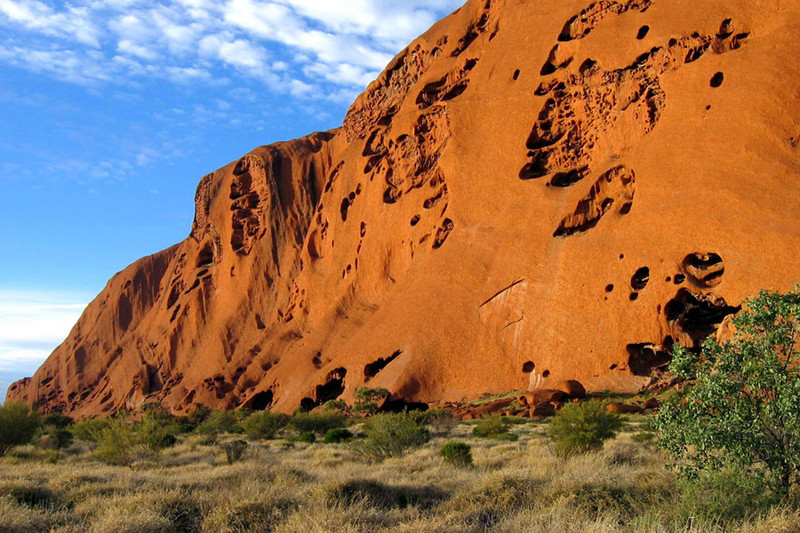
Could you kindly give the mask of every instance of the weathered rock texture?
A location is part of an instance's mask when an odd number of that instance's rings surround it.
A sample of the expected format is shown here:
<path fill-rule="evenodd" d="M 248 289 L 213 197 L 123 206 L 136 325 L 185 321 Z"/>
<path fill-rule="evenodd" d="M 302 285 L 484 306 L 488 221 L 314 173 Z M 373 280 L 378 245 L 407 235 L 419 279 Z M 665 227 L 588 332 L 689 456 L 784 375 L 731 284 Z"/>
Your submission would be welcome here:
<path fill-rule="evenodd" d="M 291 410 L 340 397 L 350 401 L 359 385 L 382 386 L 406 401 L 442 401 L 513 389 L 552 389 L 551 383 L 576 380 L 588 389 L 631 391 L 645 386 L 668 360 L 673 343 L 697 346 L 748 295 L 762 288 L 788 289 L 797 278 L 800 243 L 800 69 L 800 5 L 790 0 L 529 0 L 471 0 L 404 49 L 355 102 L 340 129 L 258 149 L 200 180 L 193 231 L 184 242 L 132 265 L 114 277 L 87 310 L 70 335 L 33 377 L 12 385 L 8 396 L 83 417 L 155 400 L 180 413 L 197 406 Z"/>

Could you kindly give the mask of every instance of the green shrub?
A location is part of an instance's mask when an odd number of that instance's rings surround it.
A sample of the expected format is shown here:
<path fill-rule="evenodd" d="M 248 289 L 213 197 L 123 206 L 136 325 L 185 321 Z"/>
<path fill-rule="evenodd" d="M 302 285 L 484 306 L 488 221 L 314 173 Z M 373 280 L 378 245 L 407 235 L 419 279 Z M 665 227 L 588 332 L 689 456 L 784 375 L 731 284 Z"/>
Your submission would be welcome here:
<path fill-rule="evenodd" d="M 265 411 L 252 413 L 241 424 L 245 433 L 250 440 L 267 439 L 273 439 L 283 427 L 285 427 L 288 421 L 288 417 L 280 413 L 273 413 Z"/>
<path fill-rule="evenodd" d="M 487 438 L 499 440 L 517 440 L 518 436 L 510 432 L 511 426 L 511 422 L 505 417 L 498 415 L 491 415 L 481 419 L 475 426 L 472 432 L 474 436 L 482 438 Z"/>
<path fill-rule="evenodd" d="M 74 437 L 80 440 L 90 442 L 95 442 L 95 440 L 102 430 L 109 426 L 111 418 L 87 418 L 72 426 L 72 432 Z"/>
<path fill-rule="evenodd" d="M 419 424 L 410 416 L 406 413 L 378 415 L 366 421 L 364 427 L 365 438 L 353 443 L 353 449 L 356 454 L 367 460 L 381 460 L 388 457 L 401 455 L 428 442 L 429 438 L 429 432 L 425 427 Z"/>
<path fill-rule="evenodd" d="M 342 427 L 346 424 L 346 417 L 338 413 L 332 412 L 325 412 L 321 413 L 303 413 L 294 415 L 289 421 L 289 425 L 299 433 L 304 433 L 311 432 L 325 435 L 324 434 L 331 429 Z"/>
<path fill-rule="evenodd" d="M 316 435 L 313 431 L 309 431 L 303 433 L 299 435 L 298 440 L 299 441 L 301 442 L 312 443 L 316 442 Z"/>
<path fill-rule="evenodd" d="M 156 432 L 149 435 L 148 440 L 148 446 L 152 449 L 163 449 L 172 447 L 176 445 L 178 440 L 176 436 L 170 433 Z"/>
<path fill-rule="evenodd" d="M 4 456 L 12 447 L 29 443 L 31 441 L 40 425 L 40 419 L 37 413 L 24 403 L 14 402 L 8 402 L 0 407 L 0 457 Z"/>
<path fill-rule="evenodd" d="M 238 440 L 229 441 L 224 443 L 220 446 L 226 454 L 226 462 L 230 465 L 241 460 L 248 446 L 246 441 L 238 439 Z"/>
<path fill-rule="evenodd" d="M 172 427 L 163 425 L 166 421 L 162 418 L 150 416 L 146 413 L 140 422 L 133 421 L 127 413 L 122 412 L 116 416 L 108 419 L 104 424 L 97 424 L 89 427 L 90 434 L 89 439 L 96 443 L 95 456 L 110 464 L 124 466 L 128 466 L 137 460 L 150 459 L 156 458 L 162 449 L 172 446 L 177 442 L 177 438 L 169 432 Z"/>
<path fill-rule="evenodd" d="M 241 427 L 238 422 L 236 414 L 231 411 L 212 411 L 203 422 L 198 425 L 196 431 L 200 434 L 209 437 L 213 440 L 220 434 L 241 432 Z"/>
<path fill-rule="evenodd" d="M 352 439 L 353 435 L 348 429 L 344 428 L 332 428 L 325 433 L 324 440 L 325 443 L 338 443 L 347 441 Z"/>
<path fill-rule="evenodd" d="M 685 476 L 696 477 L 702 471 L 718 471 L 728 468 L 762 474 L 771 487 L 785 496 L 800 479 L 800 395 L 800 349 L 800 285 L 787 294 L 763 291 L 756 297 L 744 302 L 742 311 L 733 319 L 734 337 L 722 344 L 709 337 L 699 354 L 676 345 L 669 371 L 687 380 L 684 389 L 664 403 L 655 419 L 659 434 L 659 445 L 670 453 Z"/>
<path fill-rule="evenodd" d="M 606 411 L 604 402 L 587 402 L 585 403 L 570 403 L 561 408 L 548 426 L 548 434 L 553 444 L 555 453 L 562 457 L 601 448 L 604 441 L 614 437 L 622 426 L 622 418 L 617 414 Z"/>
<path fill-rule="evenodd" d="M 473 466 L 471 451 L 471 447 L 465 443 L 459 442 L 448 442 L 442 446 L 440 453 L 445 463 L 461 467 Z"/>

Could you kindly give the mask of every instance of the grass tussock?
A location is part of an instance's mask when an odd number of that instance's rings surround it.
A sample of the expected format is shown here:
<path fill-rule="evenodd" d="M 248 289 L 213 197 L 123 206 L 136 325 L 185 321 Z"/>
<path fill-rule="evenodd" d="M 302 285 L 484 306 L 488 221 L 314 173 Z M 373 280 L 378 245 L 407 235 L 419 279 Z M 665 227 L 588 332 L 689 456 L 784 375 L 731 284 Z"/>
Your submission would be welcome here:
<path fill-rule="evenodd" d="M 205 433 L 181 435 L 177 445 L 160 450 L 156 459 L 119 466 L 103 463 L 86 443 L 79 438 L 54 461 L 35 447 L 17 448 L 0 461 L 0 532 L 114 533 L 255 532 L 297 533 L 352 532 L 514 533 L 579 531 L 584 532 L 800 532 L 800 510 L 789 501 L 777 501 L 755 480 L 734 472 L 722 472 L 690 484 L 680 479 L 678 473 L 665 468 L 665 457 L 648 441 L 634 438 L 645 420 L 630 416 L 620 434 L 586 453 L 560 454 L 552 448 L 547 423 L 529 422 L 513 426 L 516 442 L 473 435 L 478 423 L 449 423 L 442 432 L 421 433 L 406 419 L 379 418 L 370 425 L 350 425 L 347 438 L 309 443 L 273 435 L 248 442 L 245 453 L 229 464 L 225 446 L 242 440 L 243 435 L 216 431 L 213 441 Z M 310 429 L 320 436 L 328 433 L 341 420 L 304 418 L 293 431 Z M 376 435 L 376 461 L 364 461 L 363 441 L 367 431 Z M 384 439 L 388 434 L 401 436 L 415 446 L 394 446 Z M 511 431 L 505 423 L 491 420 L 502 432 Z M 231 421 L 221 418 L 211 423 L 217 429 Z"/>

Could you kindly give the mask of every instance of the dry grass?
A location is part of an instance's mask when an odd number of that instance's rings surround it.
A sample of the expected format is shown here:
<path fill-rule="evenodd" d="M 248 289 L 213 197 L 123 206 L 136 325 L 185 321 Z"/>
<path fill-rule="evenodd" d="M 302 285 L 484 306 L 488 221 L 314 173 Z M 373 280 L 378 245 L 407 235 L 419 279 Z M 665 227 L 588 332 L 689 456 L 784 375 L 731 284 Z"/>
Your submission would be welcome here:
<path fill-rule="evenodd" d="M 250 532 L 304 533 L 341 532 L 538 532 L 643 532 L 756 531 L 800 532 L 800 513 L 785 507 L 738 522 L 714 523 L 685 515 L 674 473 L 664 469 L 664 458 L 651 446 L 630 441 L 631 430 L 611 441 L 599 452 L 562 459 L 550 452 L 542 423 L 525 423 L 512 428 L 521 437 L 515 443 L 473 438 L 470 424 L 461 424 L 412 453 L 375 464 L 360 463 L 345 444 L 309 444 L 278 441 L 251 443 L 242 461 L 229 466 L 220 447 L 199 445 L 199 437 L 186 436 L 179 445 L 164 452 L 158 460 L 134 464 L 131 468 L 107 466 L 95 460 L 79 442 L 53 464 L 53 455 L 27 446 L 0 462 L 0 532 L 110 533 Z M 455 468 L 445 464 L 438 453 L 443 443 L 455 439 L 472 445 L 473 468 Z M 632 426 L 639 424 L 642 418 L 634 418 Z"/>

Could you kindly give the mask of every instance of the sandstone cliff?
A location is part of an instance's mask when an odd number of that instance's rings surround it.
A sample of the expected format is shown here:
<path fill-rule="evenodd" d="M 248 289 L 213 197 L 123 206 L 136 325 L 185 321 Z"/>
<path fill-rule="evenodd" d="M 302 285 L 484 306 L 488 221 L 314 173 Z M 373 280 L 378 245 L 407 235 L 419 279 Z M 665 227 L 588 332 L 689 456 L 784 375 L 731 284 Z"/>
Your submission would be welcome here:
<path fill-rule="evenodd" d="M 291 410 L 339 397 L 350 400 L 359 385 L 382 386 L 406 401 L 452 400 L 487 392 L 541 387 L 551 380 L 576 379 L 590 389 L 638 390 L 668 361 L 671 344 L 698 345 L 748 295 L 762 288 L 788 289 L 798 277 L 800 181 L 800 72 L 794 60 L 800 50 L 800 5 L 788 0 L 501 0 L 471 0 L 404 49 L 355 102 L 340 129 L 258 149 L 200 180 L 191 235 L 179 245 L 141 260 L 115 276 L 35 376 L 12 385 L 7 396 L 83 417 L 157 400 L 178 413 L 197 406 Z"/>

